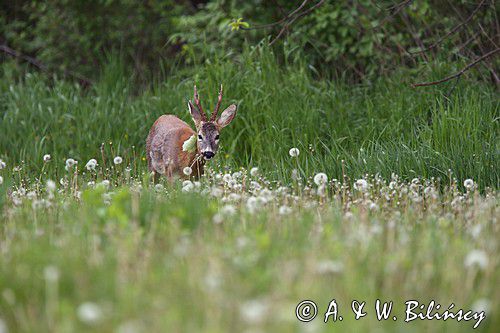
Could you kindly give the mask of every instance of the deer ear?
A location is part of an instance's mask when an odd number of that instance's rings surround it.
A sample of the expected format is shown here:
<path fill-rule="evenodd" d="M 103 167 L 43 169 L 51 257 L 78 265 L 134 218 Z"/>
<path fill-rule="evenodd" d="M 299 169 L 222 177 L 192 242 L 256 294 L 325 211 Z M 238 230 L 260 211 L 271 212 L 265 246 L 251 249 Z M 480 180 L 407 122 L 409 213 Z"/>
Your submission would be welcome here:
<path fill-rule="evenodd" d="M 188 108 L 191 115 L 196 125 L 198 126 L 198 124 L 202 121 L 202 117 L 200 111 L 196 108 L 194 106 L 191 101 L 188 101 Z"/>
<path fill-rule="evenodd" d="M 237 106 L 234 104 L 232 104 L 222 112 L 221 116 L 216 120 L 217 125 L 221 128 L 226 127 L 232 121 L 236 114 Z"/>

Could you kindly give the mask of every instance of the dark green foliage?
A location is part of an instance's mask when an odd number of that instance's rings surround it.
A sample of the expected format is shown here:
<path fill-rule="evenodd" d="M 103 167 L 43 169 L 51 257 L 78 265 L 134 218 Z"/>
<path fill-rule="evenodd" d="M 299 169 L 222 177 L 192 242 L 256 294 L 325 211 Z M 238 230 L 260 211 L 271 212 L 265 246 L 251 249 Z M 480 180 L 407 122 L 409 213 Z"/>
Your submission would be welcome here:
<path fill-rule="evenodd" d="M 125 61 L 125 65 L 145 83 L 150 76 L 157 76 L 159 70 L 172 69 L 179 63 L 191 65 L 226 57 L 237 59 L 248 46 L 265 44 L 277 35 L 283 25 L 277 25 L 264 29 L 231 31 L 230 21 L 240 18 L 250 24 L 250 28 L 279 21 L 288 13 L 296 9 L 301 2 L 284 0 L 271 1 L 251 0 L 173 1 L 94 0 L 90 1 L 60 0 L 45 2 L 24 0 L 0 5 L 0 32 L 8 45 L 40 60 L 58 72 L 73 72 L 91 77 L 97 77 L 109 54 L 119 54 Z M 276 55 L 281 62 L 299 61 L 307 63 L 320 76 L 344 76 L 351 81 L 357 82 L 391 72 L 399 66 L 415 66 L 433 59 L 446 59 L 452 63 L 460 59 L 471 59 L 492 49 L 498 39 L 497 13 L 494 2 L 487 0 L 467 24 L 424 55 L 411 55 L 407 52 L 430 46 L 473 14 L 479 5 L 465 0 L 455 1 L 439 1 L 425 0 L 405 2 L 389 0 L 379 1 L 368 0 L 342 1 L 327 0 L 322 6 L 297 20 L 289 26 L 282 38 L 274 44 Z M 491 58 L 483 70 L 492 72 L 499 62 Z M 311 0 L 305 8 L 310 8 L 316 1 Z"/>
<path fill-rule="evenodd" d="M 37 75 L 28 74 L 21 83 L 13 83 L 12 78 L 5 76 L 0 85 L 0 156 L 12 165 L 24 159 L 26 166 L 23 172 L 39 171 L 43 154 L 51 153 L 54 161 L 50 172 L 64 173 L 64 159 L 71 157 L 85 163 L 89 158 L 101 158 L 100 146 L 104 143 L 107 159 L 120 154 L 135 171 L 145 170 L 144 142 L 151 124 L 162 114 L 173 113 L 191 123 L 186 107 L 186 100 L 192 96 L 194 81 L 198 84 L 203 105 L 210 110 L 215 106 L 219 83 L 225 86 L 224 107 L 235 101 L 239 106 L 236 120 L 221 133 L 222 150 L 213 164 L 249 167 L 256 165 L 267 172 L 272 172 L 277 179 L 289 180 L 296 162 L 287 155 L 290 147 L 299 147 L 301 172 L 307 175 L 322 171 L 336 178 L 342 178 L 341 160 L 345 160 L 346 170 L 350 177 L 358 177 L 366 173 L 379 173 L 388 178 L 393 172 L 410 179 L 416 176 L 447 178 L 449 168 L 460 179 L 472 178 L 483 186 L 499 186 L 498 167 L 498 100 L 495 92 L 484 85 L 472 86 L 464 82 L 459 84 L 449 99 L 444 96 L 452 83 L 424 90 L 413 89 L 407 83 L 407 73 L 402 72 L 389 79 L 380 79 L 367 86 L 349 86 L 339 82 L 312 79 L 313 74 L 307 66 L 290 65 L 281 67 L 268 50 L 244 53 L 239 65 L 228 59 L 198 66 L 192 70 L 174 75 L 165 82 L 134 96 L 128 78 L 118 62 L 111 63 L 93 88 L 85 91 L 65 82 L 57 81 L 52 88 Z"/>

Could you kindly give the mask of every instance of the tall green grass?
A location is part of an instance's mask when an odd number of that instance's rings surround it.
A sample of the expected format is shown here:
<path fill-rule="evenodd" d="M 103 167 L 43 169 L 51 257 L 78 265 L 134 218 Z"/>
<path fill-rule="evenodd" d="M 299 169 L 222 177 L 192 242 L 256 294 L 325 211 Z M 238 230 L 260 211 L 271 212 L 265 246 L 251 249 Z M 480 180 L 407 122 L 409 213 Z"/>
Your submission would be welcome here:
<path fill-rule="evenodd" d="M 101 157 L 100 147 L 104 142 L 105 156 L 121 155 L 138 170 L 145 170 L 144 144 L 149 128 L 158 116 L 169 112 L 190 121 L 185 103 L 192 95 L 192 85 L 197 82 L 205 109 L 214 109 L 218 84 L 223 83 L 225 88 L 224 106 L 235 101 L 239 106 L 238 115 L 233 123 L 223 131 L 221 138 L 222 150 L 215 164 L 237 166 L 257 165 L 277 179 L 288 179 L 294 165 L 288 157 L 290 147 L 300 148 L 300 171 L 308 175 L 321 170 L 336 178 L 342 178 L 342 159 L 349 177 L 358 177 L 365 173 L 380 173 L 385 176 L 395 173 L 407 178 L 417 176 L 449 178 L 449 169 L 459 179 L 472 178 L 484 186 L 499 187 L 498 94 L 486 87 L 462 81 L 449 98 L 445 96 L 446 86 L 413 90 L 407 83 L 409 79 L 402 74 L 355 86 L 314 78 L 314 73 L 305 65 L 278 64 L 271 52 L 256 49 L 237 59 L 225 58 L 167 75 L 165 81 L 152 83 L 150 87 L 137 91 L 130 83 L 130 77 L 118 60 L 112 60 L 97 83 L 86 92 L 74 84 L 62 81 L 48 82 L 39 74 L 28 74 L 20 81 L 15 79 L 8 66 L 4 64 L 0 84 L 0 157 L 14 166 L 23 162 L 25 172 L 40 172 L 42 155 L 48 153 L 57 161 L 50 173 L 64 173 L 64 159 L 71 157 L 81 161 Z"/>

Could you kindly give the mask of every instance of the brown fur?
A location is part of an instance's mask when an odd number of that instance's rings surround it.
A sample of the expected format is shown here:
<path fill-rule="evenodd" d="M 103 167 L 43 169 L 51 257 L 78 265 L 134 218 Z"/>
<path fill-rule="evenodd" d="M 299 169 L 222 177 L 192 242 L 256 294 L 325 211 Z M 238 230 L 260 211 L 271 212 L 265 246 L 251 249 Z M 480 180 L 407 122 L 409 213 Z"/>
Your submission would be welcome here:
<path fill-rule="evenodd" d="M 193 170 L 192 176 L 199 177 L 203 172 L 203 161 L 193 163 L 197 153 L 195 152 L 187 152 L 182 150 L 183 143 L 193 135 L 197 133 L 186 123 L 175 116 L 171 115 L 161 115 L 155 122 L 151 128 L 146 141 L 146 151 L 149 170 L 157 174 L 162 174 L 171 179 L 175 176 L 185 177 L 182 170 L 189 165 Z"/>

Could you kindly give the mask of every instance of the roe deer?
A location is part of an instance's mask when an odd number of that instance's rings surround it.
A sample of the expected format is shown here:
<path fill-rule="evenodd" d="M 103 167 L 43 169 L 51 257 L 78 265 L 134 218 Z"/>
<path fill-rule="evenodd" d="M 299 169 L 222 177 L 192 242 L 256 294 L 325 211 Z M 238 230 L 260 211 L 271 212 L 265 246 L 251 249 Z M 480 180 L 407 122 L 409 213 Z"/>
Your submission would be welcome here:
<path fill-rule="evenodd" d="M 194 88 L 194 101 L 196 107 L 188 100 L 188 108 L 196 127 L 196 132 L 187 124 L 174 115 L 163 115 L 158 118 L 150 129 L 146 144 L 146 151 L 149 170 L 153 172 L 155 183 L 160 175 L 166 175 L 170 181 L 175 176 L 185 177 L 182 170 L 187 167 L 191 168 L 193 176 L 197 178 L 202 175 L 205 162 L 215 156 L 219 145 L 219 133 L 221 129 L 229 124 L 235 116 L 237 107 L 234 103 L 224 110 L 218 119 L 217 115 L 221 104 L 223 92 L 221 85 L 216 106 L 209 120 L 203 110 L 198 95 L 196 84 Z"/>

